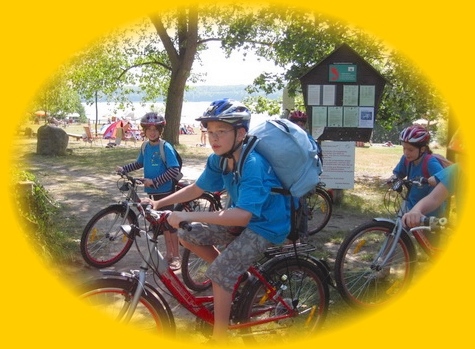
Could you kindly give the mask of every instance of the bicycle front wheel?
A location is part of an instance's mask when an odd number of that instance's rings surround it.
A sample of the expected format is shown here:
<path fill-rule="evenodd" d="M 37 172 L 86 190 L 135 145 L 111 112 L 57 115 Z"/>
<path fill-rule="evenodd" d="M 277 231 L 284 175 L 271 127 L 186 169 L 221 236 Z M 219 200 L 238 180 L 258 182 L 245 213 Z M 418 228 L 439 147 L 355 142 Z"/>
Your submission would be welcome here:
<path fill-rule="evenodd" d="M 320 231 L 326 226 L 330 219 L 332 214 L 333 203 L 331 197 L 326 190 L 318 187 L 315 190 L 315 192 L 306 196 L 307 207 L 308 231 L 309 236 L 313 235 Z"/>
<path fill-rule="evenodd" d="M 381 222 L 373 221 L 362 225 L 353 230 L 344 240 L 338 251 L 335 263 L 335 276 L 337 288 L 343 299 L 351 306 L 358 308 L 368 309 L 377 307 L 393 299 L 404 292 L 412 280 L 416 259 L 416 251 L 408 235 L 403 231 L 392 255 L 383 267 L 374 267 L 378 262 L 375 257 L 387 247 L 390 242 L 395 225 L 390 222 Z M 386 252 L 382 252 L 383 259 Z"/>
<path fill-rule="evenodd" d="M 250 325 L 242 330 L 243 340 L 248 343 L 295 342 L 295 337 L 291 333 L 296 334 L 299 338 L 308 337 L 315 334 L 316 330 L 321 327 L 326 318 L 329 304 L 329 288 L 321 271 L 314 263 L 304 257 L 295 258 L 295 256 L 271 259 L 264 265 L 262 273 L 266 278 L 270 285 L 278 294 L 274 297 L 269 297 L 270 289 L 258 279 L 254 280 L 243 292 L 243 303 L 239 318 L 241 323 Z"/>
<path fill-rule="evenodd" d="M 132 300 L 133 292 L 136 288 L 136 281 L 120 278 L 104 278 L 94 280 L 81 286 L 80 291 L 80 298 L 86 302 L 86 304 L 110 316 L 117 321 L 121 321 L 130 305 L 130 301 Z M 133 314 L 128 323 L 140 330 L 156 334 L 165 334 L 172 335 L 175 330 L 175 324 L 173 318 L 167 311 L 167 306 L 153 291 L 147 290 L 142 293 L 137 306 Z"/>
<path fill-rule="evenodd" d="M 125 256 L 133 244 L 133 240 L 128 238 L 119 227 L 125 224 L 138 225 L 137 219 L 134 213 L 131 211 L 126 215 L 127 210 L 123 205 L 112 205 L 100 211 L 90 219 L 83 231 L 80 243 L 81 254 L 86 262 L 90 265 L 97 268 L 104 268 L 113 265 Z"/>
<path fill-rule="evenodd" d="M 209 289 L 211 286 L 211 281 L 205 274 L 208 267 L 208 263 L 196 255 L 190 250 L 185 248 L 182 255 L 181 271 L 184 284 L 190 289 L 196 291 L 203 291 Z M 215 197 L 208 193 L 204 193 L 198 198 L 182 205 L 176 208 L 178 209 L 188 211 L 199 211 L 203 212 L 216 211 L 220 204 L 216 201 Z"/>

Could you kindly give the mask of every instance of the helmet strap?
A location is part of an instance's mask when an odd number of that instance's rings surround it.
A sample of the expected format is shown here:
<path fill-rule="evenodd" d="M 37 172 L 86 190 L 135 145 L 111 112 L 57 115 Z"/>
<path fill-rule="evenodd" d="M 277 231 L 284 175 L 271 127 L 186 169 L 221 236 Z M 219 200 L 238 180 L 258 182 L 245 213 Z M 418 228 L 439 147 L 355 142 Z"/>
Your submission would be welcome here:
<path fill-rule="evenodd" d="M 243 145 L 243 141 L 239 142 L 236 142 L 237 136 L 237 128 L 234 128 L 234 138 L 233 147 L 227 152 L 221 156 L 229 159 L 233 159 L 234 163 L 233 167 L 237 166 L 236 165 L 236 160 L 234 157 L 234 152 L 239 149 Z"/>
<path fill-rule="evenodd" d="M 414 162 L 418 161 L 426 152 L 427 151 L 422 151 L 422 147 L 417 148 L 419 149 L 419 154 L 416 160 L 412 161 Z"/>

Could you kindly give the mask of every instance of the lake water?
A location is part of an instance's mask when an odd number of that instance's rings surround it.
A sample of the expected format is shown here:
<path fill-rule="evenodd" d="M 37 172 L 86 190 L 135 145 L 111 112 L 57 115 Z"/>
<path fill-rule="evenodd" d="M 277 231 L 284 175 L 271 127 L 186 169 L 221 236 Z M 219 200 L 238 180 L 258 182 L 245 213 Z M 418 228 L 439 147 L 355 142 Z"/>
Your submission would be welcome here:
<path fill-rule="evenodd" d="M 119 110 L 115 111 L 115 106 L 106 102 L 98 102 L 98 110 L 99 124 L 107 123 L 108 118 L 115 116 L 120 119 L 126 119 L 136 124 L 139 124 L 140 118 L 148 112 L 152 111 L 152 104 L 154 112 L 155 111 L 163 113 L 165 109 L 164 104 L 160 102 L 154 103 L 147 103 L 142 106 L 140 103 L 133 103 L 134 109 L 130 108 L 123 110 Z M 211 103 L 211 101 L 207 102 L 185 102 L 183 105 L 181 122 L 185 124 L 198 125 L 198 123 L 195 119 L 201 116 Z M 83 103 L 87 118 L 94 122 L 96 117 L 95 105 L 87 105 Z M 251 120 L 251 127 L 256 124 L 270 118 L 265 114 L 253 114 Z"/>

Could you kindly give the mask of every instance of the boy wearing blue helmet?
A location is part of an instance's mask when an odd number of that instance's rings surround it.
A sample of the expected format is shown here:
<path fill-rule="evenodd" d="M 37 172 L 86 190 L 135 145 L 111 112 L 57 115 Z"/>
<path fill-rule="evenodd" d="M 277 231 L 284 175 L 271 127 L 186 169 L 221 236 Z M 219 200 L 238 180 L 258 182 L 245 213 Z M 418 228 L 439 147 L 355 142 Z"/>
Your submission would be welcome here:
<path fill-rule="evenodd" d="M 283 243 L 290 230 L 290 200 L 286 196 L 273 194 L 270 189 L 282 186 L 268 162 L 256 152 L 251 152 L 245 159 L 240 177 L 235 174 L 249 126 L 251 116 L 247 107 L 241 103 L 230 99 L 222 99 L 212 103 L 202 116 L 198 120 L 207 128 L 209 143 L 214 153 L 209 156 L 205 169 L 196 182 L 165 198 L 152 202 L 155 209 L 181 202 L 185 202 L 199 196 L 205 191 L 217 191 L 225 188 L 231 198 L 229 207 L 222 211 L 208 212 L 172 212 L 167 220 L 176 229 L 181 221 L 194 222 L 191 232 L 179 230 L 179 236 L 181 243 L 210 264 L 206 274 L 213 282 L 214 305 L 214 327 L 211 341 L 221 343 L 226 341 L 232 298 L 233 287 L 239 278 L 248 268 L 270 245 Z M 213 245 L 228 245 L 221 253 L 215 249 Z M 221 168 L 223 156 L 225 160 L 225 168 Z"/>

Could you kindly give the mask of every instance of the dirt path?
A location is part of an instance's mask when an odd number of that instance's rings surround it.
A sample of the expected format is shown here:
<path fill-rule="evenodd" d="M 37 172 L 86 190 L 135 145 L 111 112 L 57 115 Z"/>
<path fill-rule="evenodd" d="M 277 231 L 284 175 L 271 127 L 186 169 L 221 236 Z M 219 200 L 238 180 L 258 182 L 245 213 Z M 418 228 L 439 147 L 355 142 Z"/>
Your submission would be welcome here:
<path fill-rule="evenodd" d="M 29 170 L 35 174 L 40 182 L 61 206 L 60 219 L 68 222 L 67 226 L 72 228 L 68 233 L 79 241 L 83 229 L 91 217 L 100 210 L 112 203 L 118 202 L 121 198 L 117 185 L 118 176 L 114 174 L 97 176 L 90 172 L 90 169 L 82 168 L 79 164 L 73 168 L 63 165 L 37 162 L 30 164 Z M 332 268 L 338 245 L 330 239 L 337 232 L 346 232 L 371 218 L 367 216 L 353 214 L 343 211 L 340 207 L 335 206 L 331 220 L 323 231 L 310 238 L 309 242 L 314 244 L 320 251 L 324 251 L 326 259 Z M 100 277 L 101 272 L 89 266 L 80 258 L 76 264 L 58 267 L 57 276 L 69 283 L 76 284 L 90 278 Z M 166 297 L 174 313 L 178 328 L 178 333 L 195 333 L 195 319 L 173 299 Z M 128 271 L 132 269 L 138 269 L 141 260 L 134 246 L 125 257 L 109 269 L 120 271 Z M 192 182 L 196 179 L 203 169 L 205 161 L 187 159 L 182 170 L 185 180 Z M 332 319 L 336 326 L 341 316 L 341 308 L 334 305 L 342 303 L 337 293 L 332 289 L 332 305 L 327 322 L 331 327 Z M 197 341 L 199 342 L 203 339 L 197 334 Z M 161 251 L 164 247 L 162 242 Z"/>

